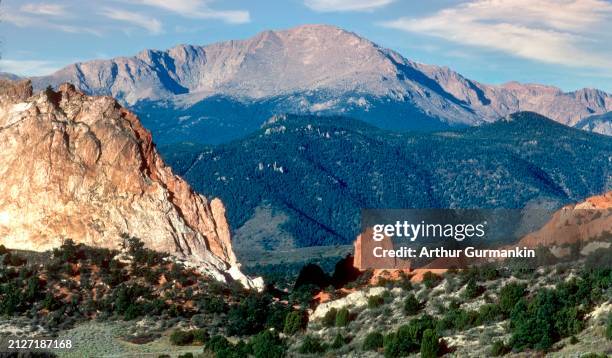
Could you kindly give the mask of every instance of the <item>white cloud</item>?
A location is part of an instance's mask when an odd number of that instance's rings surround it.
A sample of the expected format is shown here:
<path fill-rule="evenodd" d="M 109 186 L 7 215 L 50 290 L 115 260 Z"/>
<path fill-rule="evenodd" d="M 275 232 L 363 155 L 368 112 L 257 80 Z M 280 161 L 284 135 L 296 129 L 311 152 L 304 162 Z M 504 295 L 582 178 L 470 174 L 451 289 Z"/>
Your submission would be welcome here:
<path fill-rule="evenodd" d="M 37 15 L 58 16 L 66 16 L 66 9 L 64 5 L 57 4 L 39 3 L 37 4 L 32 3 L 23 5 L 20 9 L 23 12 Z"/>
<path fill-rule="evenodd" d="M 438 37 L 454 42 L 472 46 L 493 49 L 517 56 L 538 61 L 572 66 L 605 67 L 612 67 L 612 54 L 609 46 L 612 36 L 612 4 L 604 0 L 473 0 L 438 12 L 422 18 L 412 18 L 406 17 L 383 23 L 386 27 Z"/>
<path fill-rule="evenodd" d="M 106 8 L 102 10 L 101 14 L 108 18 L 119 21 L 125 22 L 145 29 L 149 31 L 154 34 L 159 34 L 163 32 L 162 23 L 158 20 L 154 18 L 146 16 L 142 14 L 134 12 L 122 10 L 120 9 Z"/>
<path fill-rule="evenodd" d="M 207 19 L 217 19 L 228 23 L 237 24 L 246 23 L 250 22 L 250 13 L 245 10 L 215 10 L 210 7 L 210 1 L 206 0 L 175 0 L 171 1 L 165 0 L 134 0 L 134 2 L 162 9 L 176 13 L 184 17 L 190 18 Z"/>
<path fill-rule="evenodd" d="M 73 25 L 69 25 L 64 22 L 59 22 L 49 21 L 42 17 L 34 15 L 33 16 L 25 15 L 21 12 L 13 11 L 9 8 L 5 8 L 0 13 L 0 21 L 11 24 L 18 27 L 25 28 L 29 28 L 34 27 L 54 30 L 68 33 L 79 34 L 85 33 L 97 36 L 102 36 L 102 33 L 97 29 L 90 27 L 84 27 Z"/>
<path fill-rule="evenodd" d="M 56 71 L 63 66 L 50 61 L 34 60 L 20 60 L 0 59 L 0 72 L 6 72 L 23 76 L 32 76 L 47 75 Z"/>
<path fill-rule="evenodd" d="M 333 12 L 356 11 L 369 11 L 388 5 L 396 0 L 305 0 L 304 4 L 311 9 L 320 12 Z"/>

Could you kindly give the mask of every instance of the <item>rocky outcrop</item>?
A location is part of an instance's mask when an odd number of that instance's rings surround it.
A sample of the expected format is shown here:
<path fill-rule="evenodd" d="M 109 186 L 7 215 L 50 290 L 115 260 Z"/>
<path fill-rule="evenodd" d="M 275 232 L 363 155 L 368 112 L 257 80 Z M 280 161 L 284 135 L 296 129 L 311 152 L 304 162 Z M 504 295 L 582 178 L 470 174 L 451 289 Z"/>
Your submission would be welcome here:
<path fill-rule="evenodd" d="M 112 97 L 89 97 L 67 84 L 61 85 L 58 92 L 47 90 L 33 96 L 30 82 L 13 83 L 3 80 L 0 84 L 0 153 L 0 243 L 10 248 L 33 250 L 46 250 L 58 246 L 65 238 L 93 246 L 117 248 L 122 244 L 121 235 L 128 235 L 139 238 L 151 249 L 166 252 L 188 261 L 221 278 L 230 272 L 240 279 L 248 281 L 240 273 L 230 240 L 230 233 L 223 204 L 217 198 L 210 201 L 193 191 L 189 185 L 166 166 L 156 150 L 149 133 L 134 114 L 120 106 Z"/>
<path fill-rule="evenodd" d="M 601 240 L 609 245 L 612 240 L 612 191 L 601 195 L 591 197 L 580 203 L 566 206 L 555 212 L 549 221 L 540 229 L 523 237 L 519 242 L 517 246 L 537 247 L 538 246 L 556 246 L 565 244 L 584 243 L 595 240 Z"/>
<path fill-rule="evenodd" d="M 576 123 L 575 127 L 583 130 L 590 131 L 610 136 L 612 136 L 612 111 L 600 115 L 596 115 L 585 118 Z"/>

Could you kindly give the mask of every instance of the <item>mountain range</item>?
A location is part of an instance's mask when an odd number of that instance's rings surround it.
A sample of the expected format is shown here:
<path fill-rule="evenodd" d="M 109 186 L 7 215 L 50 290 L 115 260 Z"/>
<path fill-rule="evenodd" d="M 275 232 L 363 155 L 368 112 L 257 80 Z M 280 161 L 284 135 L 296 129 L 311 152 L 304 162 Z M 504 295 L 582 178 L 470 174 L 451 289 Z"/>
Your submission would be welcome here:
<path fill-rule="evenodd" d="M 216 146 L 206 146 L 189 143 L 160 146 L 160 151 L 170 165 L 199 191 L 207 196 L 219 196 L 228 206 L 228 220 L 235 233 L 234 238 L 237 252 L 245 244 L 249 251 L 321 245 L 350 244 L 359 232 L 360 208 L 539 208 L 556 209 L 563 205 L 612 189 L 612 138 L 568 127 L 532 112 L 520 112 L 481 126 L 430 133 L 402 133 L 380 129 L 358 120 L 342 117 L 280 115 L 272 118 L 256 132 L 243 139 Z"/>
<path fill-rule="evenodd" d="M 405 58 L 397 52 L 384 48 L 351 32 L 329 25 L 305 25 L 288 30 L 263 32 L 247 40 L 221 42 L 204 46 L 180 45 L 168 50 L 144 50 L 135 56 L 75 63 L 47 76 L 31 78 L 36 89 L 69 81 L 88 94 L 114 96 L 134 110 L 159 143 L 190 141 L 205 143 L 221 143 L 243 137 L 256 130 L 270 115 L 283 113 L 329 115 L 348 115 L 382 128 L 397 130 L 436 130 L 487 123 L 518 111 L 534 111 L 563 124 L 608 134 L 612 125 L 609 119 L 599 121 L 594 125 L 583 122 L 586 118 L 612 111 L 612 96 L 604 91 L 586 88 L 568 93 L 550 86 L 512 82 L 500 85 L 488 85 L 466 78 L 446 67 L 421 64 Z"/>

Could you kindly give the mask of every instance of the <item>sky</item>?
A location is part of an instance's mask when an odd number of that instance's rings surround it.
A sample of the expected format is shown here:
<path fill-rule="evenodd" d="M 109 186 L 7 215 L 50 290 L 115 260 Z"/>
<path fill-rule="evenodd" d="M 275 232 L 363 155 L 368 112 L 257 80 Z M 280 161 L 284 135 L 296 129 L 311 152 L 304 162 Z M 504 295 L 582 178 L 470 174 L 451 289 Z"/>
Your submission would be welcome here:
<path fill-rule="evenodd" d="M 262 31 L 272 29 L 285 29 L 305 24 L 332 24 L 356 33 L 383 46 L 397 51 L 407 58 L 418 62 L 447 66 L 467 77 L 487 84 L 497 84 L 512 81 L 553 85 L 569 91 L 585 87 L 598 88 L 612 93 L 612 0 L 427 0 L 102 0 L 0 0 L 0 71 L 29 76 L 48 74 L 68 64 L 95 59 L 134 55 L 145 48 L 164 49 L 180 44 L 203 45 L 220 41 L 249 38 Z"/>

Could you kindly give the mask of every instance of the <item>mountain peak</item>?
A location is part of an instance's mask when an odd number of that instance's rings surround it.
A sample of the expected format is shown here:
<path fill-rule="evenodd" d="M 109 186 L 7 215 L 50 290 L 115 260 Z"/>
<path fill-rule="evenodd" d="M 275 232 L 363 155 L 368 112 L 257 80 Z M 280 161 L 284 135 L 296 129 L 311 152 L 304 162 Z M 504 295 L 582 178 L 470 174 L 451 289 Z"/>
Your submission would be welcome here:
<path fill-rule="evenodd" d="M 612 110 L 612 96 L 602 91 L 582 89 L 568 94 L 553 86 L 512 82 L 501 85 L 485 85 L 466 78 L 446 67 L 416 63 L 391 50 L 385 49 L 354 33 L 335 26 L 319 24 L 308 24 L 285 30 L 267 30 L 248 39 L 221 42 L 205 46 L 180 45 L 165 51 L 146 50 L 135 56 L 88 62 L 68 67 L 49 76 L 33 79 L 36 88 L 42 89 L 50 84 L 56 86 L 64 82 L 70 82 L 90 94 L 109 94 L 130 105 L 143 101 L 167 100 L 176 107 L 185 108 L 215 96 L 227 97 L 242 103 L 273 100 L 277 103 L 286 102 L 274 113 L 266 113 L 263 119 L 250 128 L 257 128 L 270 115 L 284 112 L 302 114 L 321 113 L 346 115 L 347 111 L 361 119 L 370 118 L 379 106 L 383 117 L 393 113 L 394 118 L 380 121 L 397 124 L 393 129 L 415 129 L 422 125 L 404 122 L 427 120 L 434 124 L 421 126 L 434 128 L 481 124 L 494 121 L 511 113 L 526 110 L 535 111 L 566 125 L 573 126 L 583 118 Z M 367 105 L 353 106 L 356 101 Z"/>

